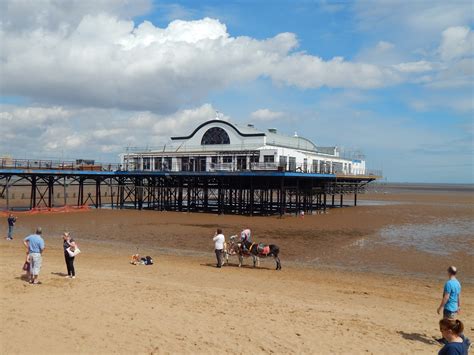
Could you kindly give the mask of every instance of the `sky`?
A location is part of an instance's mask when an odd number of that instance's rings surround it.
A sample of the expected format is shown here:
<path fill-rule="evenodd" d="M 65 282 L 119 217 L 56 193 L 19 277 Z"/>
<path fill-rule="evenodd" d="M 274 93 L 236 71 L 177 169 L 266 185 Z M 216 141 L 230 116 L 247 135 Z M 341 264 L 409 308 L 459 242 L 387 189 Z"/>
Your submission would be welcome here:
<path fill-rule="evenodd" d="M 260 129 L 274 128 L 291 136 L 296 132 L 321 146 L 339 146 L 344 152 L 363 151 L 369 168 L 382 169 L 385 179 L 392 182 L 473 183 L 474 113 L 474 4 L 470 1 L 392 1 L 388 0 L 334 1 L 314 0 L 234 1 L 70 0 L 15 0 L 0 3 L 0 154 L 20 158 L 76 159 L 87 158 L 103 162 L 116 162 L 126 147 L 158 146 L 167 142 L 170 136 L 186 134 L 199 124 L 215 117 L 218 110 L 221 117 L 238 124 L 252 123 Z"/>

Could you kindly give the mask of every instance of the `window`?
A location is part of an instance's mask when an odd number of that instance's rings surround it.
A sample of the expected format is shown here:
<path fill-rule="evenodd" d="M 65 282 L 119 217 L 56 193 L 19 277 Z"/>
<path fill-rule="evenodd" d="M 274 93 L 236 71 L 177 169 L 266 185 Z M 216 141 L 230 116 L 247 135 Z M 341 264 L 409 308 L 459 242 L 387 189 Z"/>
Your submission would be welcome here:
<path fill-rule="evenodd" d="M 259 156 L 251 156 L 250 158 L 250 162 L 253 163 L 259 163 Z"/>
<path fill-rule="evenodd" d="M 155 157 L 155 170 L 162 170 L 162 158 L 160 157 Z"/>
<path fill-rule="evenodd" d="M 333 162 L 333 172 L 335 173 L 339 173 L 343 172 L 345 168 L 342 163 L 337 162 Z"/>
<path fill-rule="evenodd" d="M 216 156 L 212 156 L 211 159 L 211 163 L 213 164 L 217 164 L 218 162 L 218 157 Z"/>
<path fill-rule="evenodd" d="M 289 157 L 289 170 L 292 171 L 296 171 L 296 157 Z"/>
<path fill-rule="evenodd" d="M 245 156 L 238 156 L 237 159 L 237 169 L 240 170 L 246 170 L 247 166 L 247 157 Z"/>
<path fill-rule="evenodd" d="M 274 161 L 274 155 L 264 155 L 264 163 L 273 163 Z"/>
<path fill-rule="evenodd" d="M 279 159 L 279 166 L 283 168 L 284 169 L 286 169 L 287 163 L 287 157 L 285 156 L 280 156 Z"/>
<path fill-rule="evenodd" d="M 232 161 L 232 156 L 224 156 L 223 159 L 223 163 L 232 163 L 233 159 Z"/>
<path fill-rule="evenodd" d="M 143 170 L 150 170 L 150 158 L 146 157 L 147 158 L 143 158 Z"/>
<path fill-rule="evenodd" d="M 312 171 L 313 173 L 317 173 L 318 171 L 318 160 L 312 160 Z"/>
<path fill-rule="evenodd" d="M 167 158 L 163 158 L 163 170 L 171 170 L 172 166 L 172 158 L 170 157 L 165 157 Z"/>
<path fill-rule="evenodd" d="M 182 157 L 181 160 L 181 171 L 192 171 L 191 165 L 191 161 L 190 161 L 189 157 Z"/>
<path fill-rule="evenodd" d="M 204 133 L 204 134 L 201 141 L 201 145 L 209 145 L 226 144 L 230 144 L 230 140 L 228 135 L 226 131 L 223 129 L 219 127 L 213 127 L 209 129 Z"/>

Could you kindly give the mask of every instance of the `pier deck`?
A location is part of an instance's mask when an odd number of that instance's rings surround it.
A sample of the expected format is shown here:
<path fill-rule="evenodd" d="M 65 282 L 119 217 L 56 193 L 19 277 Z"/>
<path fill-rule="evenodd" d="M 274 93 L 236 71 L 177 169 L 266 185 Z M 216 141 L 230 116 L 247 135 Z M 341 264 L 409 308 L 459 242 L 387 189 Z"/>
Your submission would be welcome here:
<path fill-rule="evenodd" d="M 91 205 L 95 207 L 147 209 L 160 210 L 252 215 L 281 215 L 289 213 L 310 213 L 337 206 L 344 207 L 344 195 L 354 195 L 353 204 L 357 205 L 357 194 L 363 192 L 367 184 L 380 177 L 376 175 L 351 175 L 274 171 L 218 171 L 208 172 L 186 171 L 121 171 L 118 166 L 113 165 L 75 166 L 68 163 L 56 164 L 30 164 L 24 162 L 0 166 L 0 200 L 4 200 L 6 209 L 15 208 L 15 200 L 11 197 L 16 189 L 23 189 L 22 195 L 30 201 L 28 207 L 32 209 L 42 207 L 51 208 L 71 204 L 71 194 L 74 199 L 74 206 Z M 28 191 L 29 196 L 25 197 L 24 191 Z"/>

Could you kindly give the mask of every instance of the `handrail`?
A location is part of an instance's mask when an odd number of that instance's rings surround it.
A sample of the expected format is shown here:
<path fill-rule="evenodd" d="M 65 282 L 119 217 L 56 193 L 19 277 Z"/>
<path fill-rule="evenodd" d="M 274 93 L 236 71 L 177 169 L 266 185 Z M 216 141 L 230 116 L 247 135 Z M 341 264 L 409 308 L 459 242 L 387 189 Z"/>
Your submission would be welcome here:
<path fill-rule="evenodd" d="M 57 170 L 98 171 L 110 172 L 113 171 L 180 171 L 196 172 L 203 171 L 213 172 L 220 171 L 239 172 L 252 171 L 274 171 L 306 173 L 327 174 L 334 174 L 342 176 L 366 176 L 383 177 L 382 170 L 364 169 L 350 171 L 327 165 L 314 166 L 311 164 L 298 164 L 290 163 L 284 166 L 276 162 L 251 162 L 247 166 L 247 162 L 213 163 L 203 161 L 199 159 L 195 159 L 186 163 L 167 161 L 164 160 L 157 163 L 151 159 L 145 162 L 139 163 L 129 161 L 123 164 L 115 163 L 98 163 L 88 164 L 83 162 L 55 160 L 25 159 L 0 158 L 0 169 Z"/>

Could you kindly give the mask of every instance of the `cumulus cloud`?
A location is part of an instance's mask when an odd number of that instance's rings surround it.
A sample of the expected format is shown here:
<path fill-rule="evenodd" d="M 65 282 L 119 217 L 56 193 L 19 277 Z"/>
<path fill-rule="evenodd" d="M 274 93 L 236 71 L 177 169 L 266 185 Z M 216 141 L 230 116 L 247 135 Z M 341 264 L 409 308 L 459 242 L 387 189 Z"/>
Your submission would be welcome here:
<path fill-rule="evenodd" d="M 192 21 L 174 20 L 165 28 L 158 27 L 147 21 L 138 24 L 119 16 L 121 7 L 114 13 L 100 11 L 100 6 L 109 2 L 98 2 L 99 9 L 93 13 L 87 6 L 72 17 L 68 16 L 60 17 L 66 9 L 52 6 L 52 0 L 44 10 L 33 14 L 38 2 L 19 2 L 19 4 L 34 4 L 31 9 L 23 7 L 29 25 L 19 32 L 7 16 L 2 17 L 0 30 L 2 73 L 1 89 L 4 94 L 28 97 L 37 101 L 107 108 L 114 107 L 131 110 L 150 110 L 160 113 L 169 113 L 184 105 L 196 104 L 204 99 L 210 92 L 239 82 L 255 80 L 260 77 L 268 77 L 278 83 L 306 89 L 325 86 L 339 88 L 362 88 L 367 89 L 390 85 L 399 80 L 395 71 L 372 64 L 346 61 L 341 56 L 327 60 L 297 51 L 298 41 L 293 33 L 281 33 L 271 38 L 259 40 L 248 37 L 231 37 L 225 25 L 218 20 L 209 18 Z M 11 8 L 14 4 L 7 8 L 7 13 L 19 12 Z M 129 1 L 123 0 L 117 4 L 131 5 Z"/>
<path fill-rule="evenodd" d="M 260 121 L 273 121 L 281 118 L 285 116 L 284 112 L 277 111 L 273 111 L 267 108 L 263 108 L 265 109 L 259 109 L 251 113 L 250 117 L 255 120 Z"/>
<path fill-rule="evenodd" d="M 0 1 L 0 24 L 3 29 L 12 32 L 26 32 L 41 28 L 50 31 L 58 31 L 65 32 L 73 30 L 81 21 L 83 17 L 89 14 L 96 14 L 105 13 L 120 17 L 129 19 L 149 12 L 152 7 L 152 0 L 70 0 L 66 1 L 48 0 L 16 0 L 12 1 Z"/>
<path fill-rule="evenodd" d="M 474 52 L 474 34 L 469 27 L 465 26 L 459 26 L 455 27 L 450 27 L 442 32 L 442 38 L 441 43 L 438 49 L 440 55 L 443 60 L 450 60 L 462 57 L 467 55 L 472 56 Z"/>
<path fill-rule="evenodd" d="M 81 157 L 93 157 L 106 161 L 117 161 L 119 153 L 123 152 L 126 147 L 147 146 L 157 146 L 166 143 L 172 135 L 187 134 L 199 124 L 214 117 L 216 112 L 212 105 L 205 104 L 192 109 L 183 109 L 169 115 L 162 115 L 147 111 L 123 111 L 112 109 L 58 107 L 23 107 L 7 105 L 0 106 L 0 125 L 2 129 L 2 139 L 0 143 L 0 152 L 17 157 L 44 157 L 58 158 L 62 156 L 74 158 Z M 228 116 L 223 115 L 221 119 L 227 120 Z"/>

